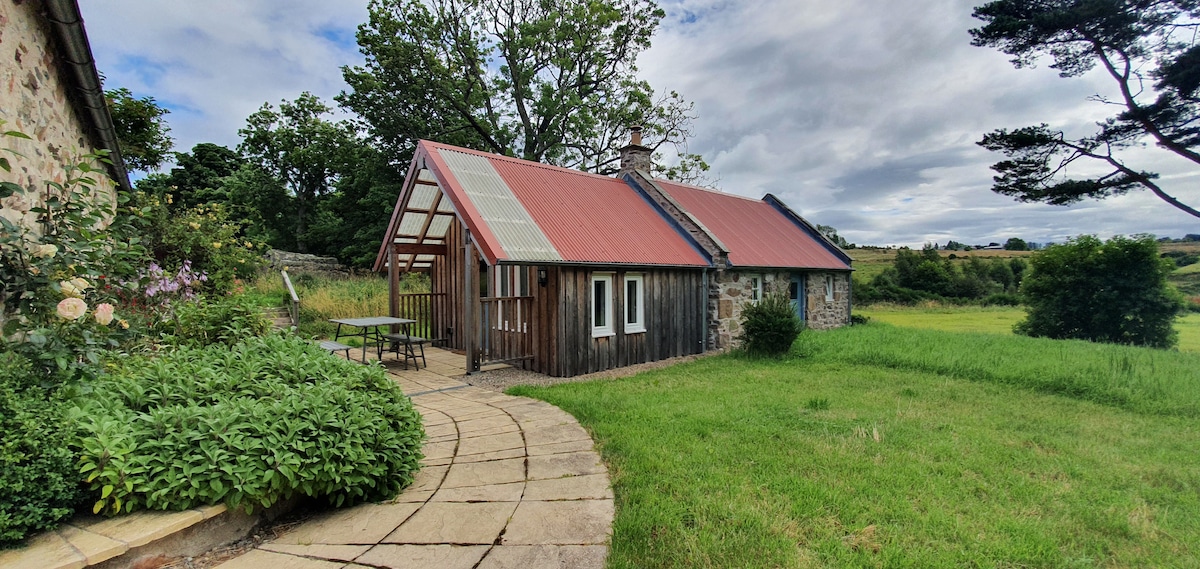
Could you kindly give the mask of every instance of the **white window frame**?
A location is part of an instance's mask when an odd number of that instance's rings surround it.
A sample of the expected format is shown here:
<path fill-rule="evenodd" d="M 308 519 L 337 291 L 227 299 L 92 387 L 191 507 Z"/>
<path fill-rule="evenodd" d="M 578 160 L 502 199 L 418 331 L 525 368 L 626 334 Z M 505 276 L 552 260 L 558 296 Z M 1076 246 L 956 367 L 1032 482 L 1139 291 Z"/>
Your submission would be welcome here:
<path fill-rule="evenodd" d="M 615 328 L 613 324 L 613 289 L 614 273 L 594 273 L 590 281 L 589 295 L 591 296 L 590 307 L 591 334 L 593 338 L 615 336 Z M 607 312 L 605 325 L 598 326 L 596 322 L 597 304 L 599 297 L 595 294 L 597 282 L 605 282 L 605 294 L 603 312 Z"/>
<path fill-rule="evenodd" d="M 625 276 L 624 293 L 624 305 L 623 309 L 624 325 L 624 332 L 627 334 L 640 333 L 646 332 L 645 320 L 644 287 L 644 274 L 628 274 Z M 636 320 L 633 322 L 629 322 L 629 304 L 630 300 L 628 292 L 630 283 L 636 283 L 635 305 L 634 303 Z"/>
<path fill-rule="evenodd" d="M 833 275 L 828 275 L 828 273 L 825 277 L 825 302 L 834 302 L 834 279 Z"/>
<path fill-rule="evenodd" d="M 759 301 L 763 298 L 763 279 L 762 275 L 754 274 L 747 277 L 751 283 L 751 289 L 749 301 L 755 303 Z"/>

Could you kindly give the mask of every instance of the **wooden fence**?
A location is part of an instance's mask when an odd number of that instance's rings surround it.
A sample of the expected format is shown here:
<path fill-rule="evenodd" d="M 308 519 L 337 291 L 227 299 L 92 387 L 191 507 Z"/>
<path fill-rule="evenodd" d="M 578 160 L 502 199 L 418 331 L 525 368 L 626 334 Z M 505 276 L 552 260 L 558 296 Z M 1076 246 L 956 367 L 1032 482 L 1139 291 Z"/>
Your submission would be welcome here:
<path fill-rule="evenodd" d="M 481 365 L 500 362 L 512 362 L 533 357 L 533 336 L 531 329 L 533 296 L 521 296 L 519 297 L 484 297 L 480 299 L 481 306 L 480 315 L 480 339 L 477 357 Z"/>
<path fill-rule="evenodd" d="M 446 341 L 446 323 L 450 321 L 448 312 L 447 295 L 443 293 L 408 293 L 397 295 L 397 317 L 416 320 L 415 324 L 410 324 L 410 334 L 437 342 Z"/>

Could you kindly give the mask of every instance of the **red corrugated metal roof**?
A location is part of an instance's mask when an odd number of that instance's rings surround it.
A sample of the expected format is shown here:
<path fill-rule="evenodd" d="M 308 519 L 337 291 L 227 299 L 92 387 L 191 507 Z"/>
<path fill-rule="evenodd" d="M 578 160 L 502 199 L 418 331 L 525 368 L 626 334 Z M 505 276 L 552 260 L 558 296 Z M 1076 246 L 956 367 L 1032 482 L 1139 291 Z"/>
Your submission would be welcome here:
<path fill-rule="evenodd" d="M 705 256 L 633 188 L 621 180 L 543 164 L 423 141 L 428 148 L 468 153 L 487 158 L 561 256 L 563 261 L 574 262 L 650 265 L 705 266 L 709 264 Z M 479 216 L 486 226 L 486 222 L 475 208 L 465 207 L 458 210 L 464 214 Z M 486 237 L 495 242 L 493 249 L 503 250 L 492 231 Z M 457 205 L 465 196 L 459 195 L 454 200 Z M 438 167 L 446 166 L 441 160 Z"/>
<path fill-rule="evenodd" d="M 655 181 L 685 210 L 689 212 L 729 249 L 729 259 L 732 265 L 746 267 L 813 268 L 849 270 L 850 266 L 802 228 L 766 201 L 660 180 Z"/>

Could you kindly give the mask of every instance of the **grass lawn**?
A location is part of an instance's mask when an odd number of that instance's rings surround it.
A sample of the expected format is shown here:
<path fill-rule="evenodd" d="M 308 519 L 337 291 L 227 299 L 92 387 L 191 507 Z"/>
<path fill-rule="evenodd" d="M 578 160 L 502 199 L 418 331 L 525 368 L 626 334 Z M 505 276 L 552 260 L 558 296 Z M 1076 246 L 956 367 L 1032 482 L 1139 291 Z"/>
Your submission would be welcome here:
<path fill-rule="evenodd" d="M 876 305 L 854 309 L 855 314 L 867 316 L 874 320 L 898 326 L 961 332 L 981 332 L 1001 334 L 1012 334 L 1012 327 L 1025 316 L 1024 308 L 1015 307 L 984 307 L 966 306 L 914 307 L 890 305 Z M 1176 320 L 1176 328 L 1179 332 L 1179 351 L 1200 353 L 1200 314 L 1189 313 Z"/>
<path fill-rule="evenodd" d="M 809 356 L 776 362 L 720 356 L 616 380 L 509 390 L 549 401 L 572 413 L 593 433 L 612 475 L 617 502 L 610 567 L 1197 567 L 1200 560 L 1200 355 L 1007 336 L 905 329 L 879 324 L 805 335 L 794 350 Z"/>

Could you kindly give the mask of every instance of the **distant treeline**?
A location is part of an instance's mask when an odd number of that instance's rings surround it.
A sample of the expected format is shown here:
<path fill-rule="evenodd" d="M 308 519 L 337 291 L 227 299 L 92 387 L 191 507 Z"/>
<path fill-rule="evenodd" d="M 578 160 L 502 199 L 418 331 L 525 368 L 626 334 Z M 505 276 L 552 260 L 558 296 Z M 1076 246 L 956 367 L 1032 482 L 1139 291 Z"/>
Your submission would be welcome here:
<path fill-rule="evenodd" d="M 938 251 L 932 244 L 918 252 L 905 248 L 899 249 L 892 266 L 868 282 L 855 279 L 853 295 L 856 303 L 866 304 L 885 302 L 908 304 L 929 300 L 1009 305 L 1020 304 L 1019 287 L 1028 266 L 1025 260 L 1018 258 L 1011 259 L 970 257 L 957 261 L 939 255 Z"/>

